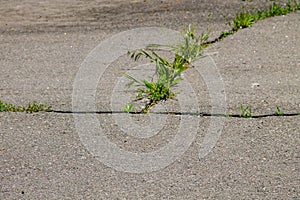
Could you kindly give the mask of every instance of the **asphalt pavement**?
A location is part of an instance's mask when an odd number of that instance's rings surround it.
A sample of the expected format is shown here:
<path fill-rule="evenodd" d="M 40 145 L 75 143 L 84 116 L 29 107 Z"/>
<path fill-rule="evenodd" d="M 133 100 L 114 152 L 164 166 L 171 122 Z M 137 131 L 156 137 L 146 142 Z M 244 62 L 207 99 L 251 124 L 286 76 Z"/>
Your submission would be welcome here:
<path fill-rule="evenodd" d="M 134 29 L 155 26 L 176 30 L 194 20 L 198 25 L 198 32 L 204 31 L 208 25 L 213 25 L 212 39 L 228 27 L 221 13 L 232 15 L 244 5 L 258 7 L 268 6 L 252 1 L 215 1 L 215 5 L 204 0 L 202 4 L 192 1 L 159 1 L 162 5 L 160 10 L 150 1 L 127 2 L 123 1 L 89 3 L 76 2 L 73 7 L 57 3 L 66 15 L 61 14 L 54 3 L 36 5 L 32 7 L 35 12 L 29 13 L 34 1 L 28 1 L 21 5 L 5 2 L 2 14 L 0 41 L 0 94 L 2 101 L 24 106 L 29 101 L 48 102 L 56 112 L 22 113 L 0 112 L 0 148 L 1 162 L 0 167 L 1 199 L 300 199 L 300 193 L 300 64 L 300 12 L 261 20 L 249 28 L 241 30 L 219 42 L 213 44 L 205 50 L 207 56 L 183 75 L 190 85 L 182 90 L 182 98 L 162 103 L 166 112 L 146 115 L 135 115 L 120 113 L 121 107 L 112 108 L 113 104 L 130 93 L 120 89 L 124 80 L 119 71 L 130 70 L 138 75 L 148 71 L 136 69 L 126 55 L 120 56 L 104 68 L 84 74 L 83 66 L 108 62 L 102 54 L 92 57 L 106 41 L 114 40 Z M 238 118 L 240 105 L 251 106 L 254 118 Z M 75 81 L 94 81 L 93 77 L 100 78 L 83 90 L 74 90 L 81 83 Z M 276 106 L 280 107 L 285 116 L 276 116 Z M 212 20 L 207 18 L 210 12 L 214 13 Z M 118 56 L 107 49 L 107 55 Z M 237 116 L 231 117 L 217 114 L 231 114 Z M 108 43 L 117 48 L 119 43 Z M 88 93 L 87 99 L 78 99 Z M 83 103 L 92 103 L 92 109 Z M 186 93 L 191 88 L 194 93 Z M 166 114 L 172 111 L 176 114 Z"/>

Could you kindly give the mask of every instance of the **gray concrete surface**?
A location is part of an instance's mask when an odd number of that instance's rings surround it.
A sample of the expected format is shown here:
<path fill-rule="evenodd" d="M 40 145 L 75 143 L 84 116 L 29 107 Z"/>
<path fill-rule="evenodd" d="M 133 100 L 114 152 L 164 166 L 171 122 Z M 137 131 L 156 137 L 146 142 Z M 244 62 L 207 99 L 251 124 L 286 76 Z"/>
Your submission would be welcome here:
<path fill-rule="evenodd" d="M 251 119 L 233 118 L 226 118 L 222 134 L 213 150 L 204 159 L 198 160 L 199 150 L 211 119 L 210 117 L 199 117 L 200 126 L 195 140 L 183 156 L 167 167 L 156 172 L 137 174 L 118 171 L 105 165 L 86 149 L 79 136 L 74 123 L 74 116 L 69 113 L 0 113 L 0 127 L 1 140 L 0 147 L 1 163 L 0 167 L 1 199 L 300 199 L 299 162 L 300 123 L 299 116 L 288 116 L 282 117 L 270 116 Z M 210 23 L 214 25 L 214 35 L 227 28 L 221 14 L 232 14 L 244 5 L 259 7 L 263 7 L 271 2 L 261 4 L 257 1 L 239 1 L 205 1 L 201 4 L 194 1 L 161 1 L 162 6 L 149 1 L 130 4 L 123 1 L 115 1 L 111 4 L 103 1 L 85 3 L 78 1 L 71 6 L 69 2 L 55 1 L 33 7 L 35 1 L 28 1 L 19 5 L 5 1 L 1 8 L 0 39 L 1 46 L 0 89 L 1 100 L 24 105 L 29 101 L 49 102 L 56 111 L 71 111 L 73 82 L 80 65 L 91 50 L 104 39 L 118 32 L 136 27 L 151 26 L 156 25 L 176 29 L 191 22 L 197 22 L 201 30 Z M 300 23 L 300 12 L 261 21 L 250 28 L 242 30 L 230 37 L 207 48 L 206 51 L 211 54 L 224 80 L 228 113 L 239 114 L 237 107 L 241 104 L 252 106 L 255 115 L 274 114 L 276 104 L 286 113 L 300 113 Z M 99 119 L 107 131 L 107 137 L 115 143 L 125 149 L 138 152 L 148 152 L 162 147 L 175 136 L 177 117 L 168 116 L 169 122 L 161 133 L 147 140 L 129 137 L 119 131 L 111 114 L 99 114 Z M 200 77 L 193 77 L 192 70 L 185 75 L 190 78 L 198 97 L 200 111 L 209 113 L 211 107 L 207 90 Z M 100 111 L 109 109 L 111 90 L 108 88 L 97 92 L 97 105 Z M 210 12 L 215 14 L 211 23 L 202 17 Z M 104 84 L 112 80 L 108 75 Z M 259 83 L 259 86 L 252 87 L 252 83 Z M 139 12 L 130 12 L 134 7 Z"/>

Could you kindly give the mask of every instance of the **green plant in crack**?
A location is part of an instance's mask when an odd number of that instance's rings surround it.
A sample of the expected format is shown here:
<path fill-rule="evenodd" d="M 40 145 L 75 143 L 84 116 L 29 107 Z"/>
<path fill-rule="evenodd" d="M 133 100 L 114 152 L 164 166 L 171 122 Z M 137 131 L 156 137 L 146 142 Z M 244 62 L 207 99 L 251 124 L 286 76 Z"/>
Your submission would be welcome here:
<path fill-rule="evenodd" d="M 233 22 L 233 31 L 238 31 L 236 30 L 246 28 L 250 26 L 256 21 L 257 21 L 258 17 L 250 12 L 248 12 L 244 7 L 241 12 L 237 13 Z"/>
<path fill-rule="evenodd" d="M 29 113 L 36 112 L 48 112 L 52 111 L 52 107 L 47 105 L 48 104 L 39 104 L 35 101 L 31 103 L 30 101 L 27 105 L 28 106 L 17 106 L 13 104 L 9 103 L 4 103 L 1 99 L 0 102 L 0 112 L 25 112 Z"/>
<path fill-rule="evenodd" d="M 241 112 L 240 117 L 245 118 L 252 118 L 253 116 L 252 110 L 251 106 L 242 107 L 244 106 L 242 104 L 241 106 L 240 104 L 239 109 Z"/>
<path fill-rule="evenodd" d="M 134 104 L 131 104 L 124 106 L 123 109 L 124 112 L 130 113 L 132 109 L 133 105 Z"/>
<path fill-rule="evenodd" d="M 230 35 L 233 35 L 234 33 L 234 31 L 232 30 L 228 31 L 222 31 L 220 37 L 220 38 L 224 38 Z"/>
<path fill-rule="evenodd" d="M 48 112 L 52 110 L 52 107 L 47 105 L 48 104 L 38 104 L 35 100 L 33 103 L 29 102 L 27 106 L 28 107 L 24 107 L 25 111 L 26 112 L 30 113 L 35 112 L 40 112 L 45 111 L 43 112 Z"/>
<path fill-rule="evenodd" d="M 266 12 L 258 11 L 257 10 L 257 14 L 259 18 L 259 19 L 263 19 L 269 17 L 283 15 L 285 15 L 291 12 L 294 12 L 300 9 L 300 3 L 296 3 L 298 2 L 295 0 L 291 1 L 289 1 L 283 5 L 283 6 L 279 4 L 274 2 Z"/>
<path fill-rule="evenodd" d="M 226 37 L 233 34 L 239 30 L 240 29 L 246 28 L 252 26 L 256 21 L 275 16 L 286 15 L 286 14 L 300 10 L 300 3 L 299 3 L 295 0 L 291 1 L 289 1 L 283 5 L 282 5 L 278 3 L 274 2 L 270 5 L 269 9 L 263 10 L 258 10 L 242 8 L 241 12 L 237 12 L 233 20 L 233 22 L 230 22 L 228 18 L 224 16 L 225 19 L 230 26 L 232 25 L 232 29 L 229 31 L 223 31 L 219 37 L 218 40 L 224 39 Z"/>
<path fill-rule="evenodd" d="M 230 114 L 225 114 L 225 117 L 228 118 L 232 117 L 232 115 Z"/>
<path fill-rule="evenodd" d="M 280 108 L 278 107 L 280 106 L 276 106 L 276 114 L 279 116 L 283 116 L 284 114 Z"/>
<path fill-rule="evenodd" d="M 198 37 L 195 34 L 195 26 L 189 25 L 188 29 L 184 33 L 182 42 L 174 46 L 166 45 L 155 44 L 149 45 L 146 49 L 142 49 L 135 51 L 129 53 L 134 60 L 138 61 L 142 55 L 144 57 L 155 63 L 155 73 L 151 80 L 139 80 L 128 74 L 122 74 L 131 81 L 128 85 L 129 86 L 135 85 L 138 88 L 134 91 L 137 93 L 135 100 L 147 99 L 147 102 L 142 110 L 143 113 L 148 113 L 152 107 L 161 101 L 174 98 L 177 95 L 170 89 L 179 83 L 182 79 L 181 74 L 186 70 L 191 67 L 191 63 L 201 57 L 203 53 L 204 48 L 203 44 L 208 38 L 208 32 L 203 34 Z M 174 54 L 173 61 L 169 61 L 158 54 L 157 51 L 166 51 Z"/>

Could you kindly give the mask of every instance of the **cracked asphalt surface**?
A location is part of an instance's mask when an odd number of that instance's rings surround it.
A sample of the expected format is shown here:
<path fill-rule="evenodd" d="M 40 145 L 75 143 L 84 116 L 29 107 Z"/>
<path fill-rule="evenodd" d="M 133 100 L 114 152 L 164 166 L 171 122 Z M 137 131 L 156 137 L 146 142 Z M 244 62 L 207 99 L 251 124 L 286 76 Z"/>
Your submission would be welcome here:
<path fill-rule="evenodd" d="M 263 117 L 249 119 L 224 117 L 224 126 L 220 137 L 208 155 L 199 160 L 199 150 L 202 146 L 204 138 L 213 117 L 190 117 L 199 121 L 196 137 L 186 152 L 179 159 L 159 171 L 138 174 L 119 171 L 105 165 L 83 143 L 75 124 L 75 116 L 71 113 L 0 113 L 0 131 L 1 139 L 0 148 L 1 162 L 0 167 L 1 199 L 299 199 L 300 195 L 300 136 L 300 116 L 262 116 L 275 114 L 277 104 L 285 114 L 300 114 L 300 16 L 298 12 L 259 21 L 252 26 L 208 47 L 206 51 L 214 61 L 223 79 L 226 97 L 227 113 L 239 114 L 238 105 L 251 105 L 254 115 Z M 102 41 L 120 32 L 134 28 L 155 26 L 178 30 L 190 23 L 197 23 L 200 33 L 209 26 L 213 25 L 212 39 L 219 35 L 221 31 L 229 29 L 223 16 L 230 18 L 243 7 L 265 8 L 273 1 L 210 1 L 206 0 L 200 1 L 156 1 L 141 0 L 131 1 L 47 1 L 39 2 L 28 0 L 21 2 L 15 1 L 1 1 L 0 16 L 0 100 L 24 106 L 29 101 L 47 102 L 57 111 L 72 111 L 73 82 L 81 64 L 90 52 Z M 163 147 L 176 136 L 176 132 L 179 128 L 180 116 L 167 115 L 167 124 L 160 124 L 164 130 L 150 138 L 143 139 L 130 136 L 120 130 L 112 114 L 97 114 L 108 139 L 123 149 L 137 153 L 153 151 Z M 110 110 L 112 87 L 119 72 L 112 64 L 96 93 L 98 111 Z M 199 110 L 204 113 L 211 113 L 211 105 L 209 92 L 203 79 L 192 69 L 185 74 L 194 88 L 199 104 Z M 148 116 L 136 116 L 132 119 L 142 124 L 142 129 L 149 121 Z M 124 56 L 114 63 L 122 66 Z"/>

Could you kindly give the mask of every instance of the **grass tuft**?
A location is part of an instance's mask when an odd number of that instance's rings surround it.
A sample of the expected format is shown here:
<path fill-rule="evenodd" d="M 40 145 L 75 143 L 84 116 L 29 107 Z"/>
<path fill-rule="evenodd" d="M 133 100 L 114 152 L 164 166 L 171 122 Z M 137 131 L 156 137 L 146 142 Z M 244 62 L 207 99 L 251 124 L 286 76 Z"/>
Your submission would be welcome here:
<path fill-rule="evenodd" d="M 252 110 L 251 106 L 243 107 L 243 105 L 240 105 L 239 109 L 241 112 L 240 117 L 245 118 L 252 118 L 253 116 Z"/>
<path fill-rule="evenodd" d="M 184 71 L 191 67 L 191 63 L 201 57 L 203 53 L 204 48 L 203 44 L 207 41 L 209 33 L 204 33 L 200 36 L 197 37 L 195 34 L 195 26 L 189 25 L 188 29 L 184 31 L 183 38 L 182 42 L 176 45 L 172 46 L 156 44 L 149 45 L 146 49 L 141 49 L 136 51 L 130 52 L 131 58 L 137 61 L 142 57 L 144 57 L 148 59 L 156 65 L 155 73 L 150 81 L 146 80 L 138 80 L 132 76 L 124 73 L 123 75 L 131 81 L 127 86 L 135 86 L 138 88 L 134 91 L 137 93 L 135 100 L 147 99 L 147 102 L 142 110 L 143 113 L 148 113 L 152 107 L 156 105 L 158 102 L 173 98 L 177 95 L 170 90 L 182 80 L 181 76 Z M 158 54 L 157 50 L 165 51 L 169 52 L 174 53 L 173 61 L 169 61 Z"/>
<path fill-rule="evenodd" d="M 222 31 L 220 35 L 215 41 L 207 43 L 208 45 L 221 40 L 225 38 L 230 35 L 234 34 L 236 32 L 240 29 L 242 29 L 247 28 L 251 26 L 256 22 L 263 19 L 271 17 L 283 15 L 300 10 L 300 3 L 299 3 L 295 0 L 291 1 L 289 1 L 283 5 L 280 4 L 275 2 L 266 10 L 247 10 L 246 8 L 242 8 L 241 12 L 237 12 L 234 18 L 232 23 L 229 22 L 229 25 L 232 25 L 232 29 L 228 31 Z M 229 20 L 225 17 L 226 21 L 228 21 Z"/>
<path fill-rule="evenodd" d="M 39 104 L 35 101 L 31 103 L 30 101 L 27 105 L 28 106 L 17 106 L 13 104 L 9 103 L 4 103 L 1 99 L 0 102 L 0 112 L 25 112 L 29 113 L 38 112 L 48 112 L 52 111 L 52 107 L 47 105 L 48 104 Z"/>

